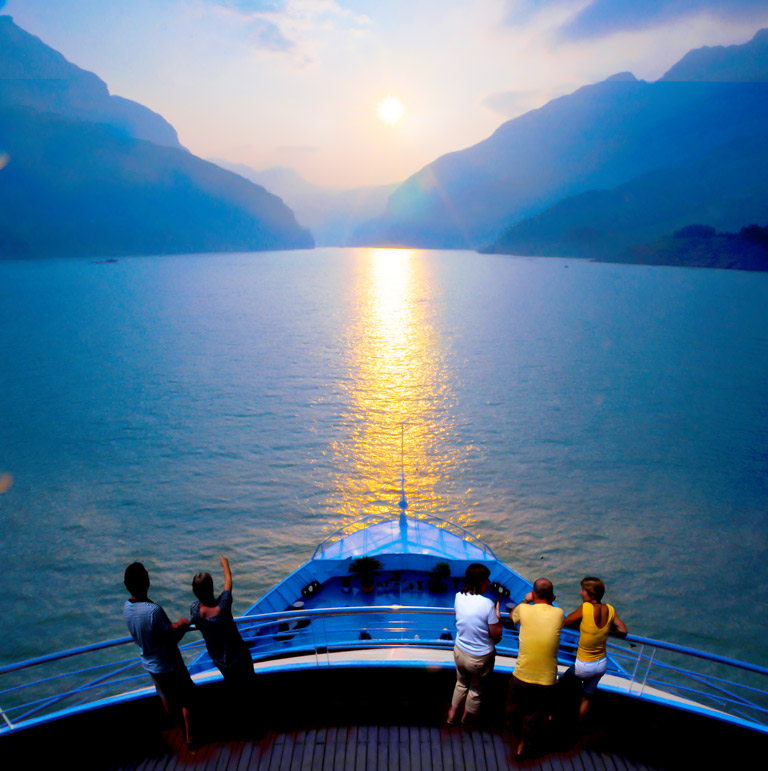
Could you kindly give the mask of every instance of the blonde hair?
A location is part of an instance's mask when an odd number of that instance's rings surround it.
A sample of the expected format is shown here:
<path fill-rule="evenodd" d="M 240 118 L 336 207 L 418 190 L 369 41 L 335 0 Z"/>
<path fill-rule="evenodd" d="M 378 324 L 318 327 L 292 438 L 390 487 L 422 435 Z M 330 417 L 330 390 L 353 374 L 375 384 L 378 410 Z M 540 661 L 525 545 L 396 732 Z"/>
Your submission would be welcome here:
<path fill-rule="evenodd" d="M 581 588 L 586 591 L 589 596 L 600 602 L 604 596 L 606 588 L 604 583 L 600 578 L 589 576 L 581 580 Z"/>

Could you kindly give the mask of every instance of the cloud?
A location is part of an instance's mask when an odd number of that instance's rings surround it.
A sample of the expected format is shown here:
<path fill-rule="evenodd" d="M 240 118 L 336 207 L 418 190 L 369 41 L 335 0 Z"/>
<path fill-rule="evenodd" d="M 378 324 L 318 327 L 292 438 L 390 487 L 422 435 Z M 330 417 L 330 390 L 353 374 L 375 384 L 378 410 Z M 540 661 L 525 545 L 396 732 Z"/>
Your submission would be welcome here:
<path fill-rule="evenodd" d="M 501 116 L 512 118 L 528 110 L 532 97 L 535 97 L 535 92 L 529 91 L 509 91 L 494 93 L 485 98 L 482 102 L 482 104 Z"/>
<path fill-rule="evenodd" d="M 237 11 L 244 14 L 265 13 L 278 13 L 283 12 L 286 8 L 287 0 L 214 0 L 214 4 Z"/>
<path fill-rule="evenodd" d="M 561 34 L 568 39 L 584 39 L 600 37 L 614 33 L 646 29 L 668 22 L 705 13 L 721 19 L 768 19 L 768 9 L 765 0 L 593 0 L 572 17 L 561 29 Z M 540 6 L 540 0 L 529 0 L 534 6 Z"/>
<path fill-rule="evenodd" d="M 550 15 L 559 16 L 564 13 L 568 17 L 572 17 L 592 2 L 592 0 L 505 0 L 504 23 L 511 26 L 525 25 L 536 17 Z"/>
<path fill-rule="evenodd" d="M 228 17 L 245 30 L 248 42 L 255 47 L 272 53 L 289 54 L 294 62 L 303 67 L 316 61 L 318 47 L 331 36 L 341 34 L 358 34 L 371 23 L 368 17 L 342 8 L 336 0 L 203 0 L 215 11 Z"/>
<path fill-rule="evenodd" d="M 292 50 L 295 46 L 294 42 L 285 37 L 278 26 L 274 22 L 261 18 L 256 18 L 249 25 L 248 30 L 251 36 L 252 41 L 256 47 L 275 52 L 286 52 Z"/>
<path fill-rule="evenodd" d="M 497 114 L 507 118 L 513 118 L 540 107 L 553 99 L 575 90 L 581 84 L 575 83 L 562 83 L 556 86 L 529 90 L 515 90 L 493 93 L 483 99 L 482 104 Z"/>

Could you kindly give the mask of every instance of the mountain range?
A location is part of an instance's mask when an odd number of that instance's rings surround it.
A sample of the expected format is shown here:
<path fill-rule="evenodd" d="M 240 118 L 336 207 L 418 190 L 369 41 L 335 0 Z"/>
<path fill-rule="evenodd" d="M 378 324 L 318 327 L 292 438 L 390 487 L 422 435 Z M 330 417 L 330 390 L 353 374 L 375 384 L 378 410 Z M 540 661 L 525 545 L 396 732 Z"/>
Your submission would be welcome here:
<path fill-rule="evenodd" d="M 231 163 L 221 159 L 209 159 L 214 163 L 232 171 L 278 195 L 294 212 L 302 225 L 310 229 L 318 246 L 348 246 L 353 244 L 356 229 L 363 223 L 384 211 L 388 197 L 397 188 L 397 184 L 346 189 L 315 185 L 305 180 L 293 169 L 279 166 L 258 171 L 244 164 Z"/>
<path fill-rule="evenodd" d="M 503 124 L 491 137 L 470 148 L 440 157 L 410 178 L 390 196 L 385 214 L 366 223 L 356 234 L 357 243 L 448 248 L 468 248 L 517 253 L 574 256 L 574 246 L 582 256 L 604 255 L 639 238 L 655 239 L 669 228 L 691 223 L 688 217 L 702 218 L 702 223 L 733 228 L 751 223 L 739 220 L 739 209 L 753 217 L 765 210 L 759 172 L 767 169 L 760 145 L 768 135 L 768 30 L 762 30 L 746 45 L 700 49 L 690 52 L 657 82 L 638 81 L 631 73 L 621 73 L 605 81 L 585 87 Z M 696 176 L 706 170 L 714 185 L 727 180 L 726 187 L 703 192 Z M 740 143 L 754 157 L 734 166 Z M 620 220 L 627 220 L 627 233 L 622 233 Z"/>
<path fill-rule="evenodd" d="M 311 234 L 299 226 L 293 213 L 280 199 L 259 186 L 191 154 L 180 145 L 175 130 L 163 118 L 140 104 L 111 95 L 99 77 L 70 63 L 63 56 L 14 24 L 9 16 L 0 17 L 0 257 L 76 255 L 91 256 L 303 248 L 313 247 Z"/>
<path fill-rule="evenodd" d="M 181 145 L 174 128 L 158 114 L 135 102 L 110 94 L 106 84 L 14 24 L 9 16 L 0 16 L 0 257 L 70 254 L 114 256 L 126 254 L 304 248 L 313 246 L 312 229 L 319 244 L 466 248 L 513 254 L 640 260 L 656 242 L 681 265 L 684 239 L 669 240 L 671 234 L 694 223 L 729 232 L 767 220 L 768 205 L 768 30 L 761 30 L 747 44 L 691 50 L 656 82 L 644 82 L 625 72 L 579 90 L 502 124 L 490 137 L 472 147 L 440 157 L 399 185 L 344 190 L 310 184 L 291 169 L 277 167 L 258 172 L 246 165 L 199 159 Z M 717 249 L 738 247 L 746 241 L 719 237 Z"/>

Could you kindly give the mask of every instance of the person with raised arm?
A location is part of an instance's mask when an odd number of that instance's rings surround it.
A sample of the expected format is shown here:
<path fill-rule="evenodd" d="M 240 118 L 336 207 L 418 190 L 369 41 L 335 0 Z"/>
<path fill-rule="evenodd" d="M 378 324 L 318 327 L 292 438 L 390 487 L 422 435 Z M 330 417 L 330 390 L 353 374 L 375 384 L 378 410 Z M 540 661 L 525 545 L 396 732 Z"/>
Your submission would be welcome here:
<path fill-rule="evenodd" d="M 221 672 L 225 680 L 231 684 L 241 684 L 254 678 L 254 669 L 249 647 L 245 644 L 234 621 L 232 611 L 232 577 L 229 561 L 221 554 L 220 559 L 224 574 L 224 590 L 217 598 L 214 594 L 214 586 L 212 576 L 206 572 L 197 573 L 192 582 L 193 592 L 198 599 L 190 605 L 190 610 L 192 622 L 202 634 L 209 654 L 213 662 Z"/>
<path fill-rule="evenodd" d="M 602 599 L 605 593 L 605 585 L 601 579 L 589 575 L 581 581 L 581 590 L 582 604 L 565 619 L 565 626 L 573 628 L 578 627 L 580 631 L 579 644 L 575 663 L 563 676 L 575 675 L 581 683 L 581 700 L 579 708 L 579 721 L 583 720 L 588 711 L 590 701 L 599 681 L 607 669 L 607 638 L 610 632 L 622 638 L 627 636 L 627 628 L 610 604 L 603 604 Z"/>
<path fill-rule="evenodd" d="M 123 605 L 123 615 L 131 636 L 139 647 L 142 665 L 151 678 L 167 712 L 173 716 L 179 709 L 182 715 L 185 743 L 191 747 L 190 710 L 194 696 L 195 687 L 179 650 L 178 643 L 190 627 L 190 621 L 183 617 L 174 623 L 170 622 L 163 608 L 148 598 L 150 583 L 149 575 L 142 563 L 134 562 L 127 567 L 124 574 L 124 584 L 131 597 Z"/>
<path fill-rule="evenodd" d="M 447 721 L 450 726 L 459 723 L 459 710 L 463 713 L 461 724 L 468 724 L 476 721 L 480 708 L 483 688 L 494 667 L 495 659 L 495 643 L 501 639 L 502 633 L 498 603 L 482 595 L 489 589 L 490 571 L 486 565 L 475 563 L 467 567 L 463 588 L 455 597 L 456 626 L 457 630 L 454 652 L 457 679 Z"/>

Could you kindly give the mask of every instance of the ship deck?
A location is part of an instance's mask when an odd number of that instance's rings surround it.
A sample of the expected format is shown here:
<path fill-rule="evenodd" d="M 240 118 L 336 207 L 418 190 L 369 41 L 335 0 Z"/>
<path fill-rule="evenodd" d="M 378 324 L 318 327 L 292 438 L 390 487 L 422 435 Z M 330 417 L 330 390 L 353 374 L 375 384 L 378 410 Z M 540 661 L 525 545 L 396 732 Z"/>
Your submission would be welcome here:
<path fill-rule="evenodd" d="M 512 760 L 518 737 L 504 728 L 504 707 L 508 676 L 495 673 L 487 698 L 485 722 L 476 728 L 447 727 L 444 722 L 455 678 L 449 670 L 382 668 L 261 673 L 254 691 L 236 703 L 220 682 L 199 686 L 199 705 L 193 726 L 198 747 L 190 751 L 154 696 L 99 709 L 4 737 L 2 748 L 7 768 L 58 765 L 67 757 L 77 768 L 162 770 L 185 769 L 265 769 L 349 770 L 505 769 L 521 767 Z M 600 692 L 581 732 L 574 724 L 552 727 L 539 755 L 523 762 L 525 768 L 604 770 L 736 767 L 768 752 L 767 735 L 612 693 Z"/>

